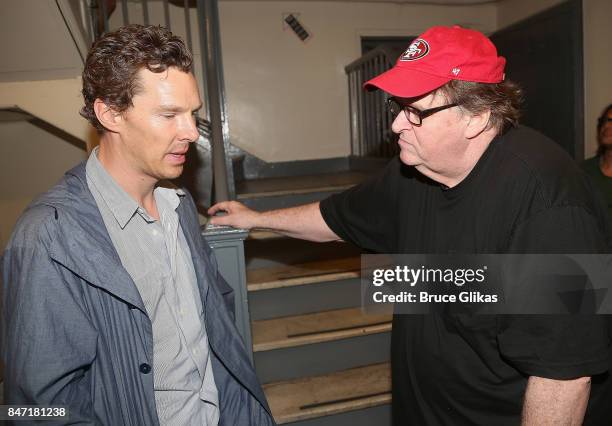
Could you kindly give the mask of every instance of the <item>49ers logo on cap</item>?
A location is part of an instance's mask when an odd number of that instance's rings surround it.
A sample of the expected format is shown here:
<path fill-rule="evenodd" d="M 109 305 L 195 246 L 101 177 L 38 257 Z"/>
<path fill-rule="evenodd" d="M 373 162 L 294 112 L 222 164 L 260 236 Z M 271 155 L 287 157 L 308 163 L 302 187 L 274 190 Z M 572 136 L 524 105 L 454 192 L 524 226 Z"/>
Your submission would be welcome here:
<path fill-rule="evenodd" d="M 417 39 L 412 42 L 408 48 L 402 55 L 400 58 L 400 61 L 412 61 L 417 60 L 427 55 L 429 51 L 429 46 L 427 42 L 423 39 Z"/>

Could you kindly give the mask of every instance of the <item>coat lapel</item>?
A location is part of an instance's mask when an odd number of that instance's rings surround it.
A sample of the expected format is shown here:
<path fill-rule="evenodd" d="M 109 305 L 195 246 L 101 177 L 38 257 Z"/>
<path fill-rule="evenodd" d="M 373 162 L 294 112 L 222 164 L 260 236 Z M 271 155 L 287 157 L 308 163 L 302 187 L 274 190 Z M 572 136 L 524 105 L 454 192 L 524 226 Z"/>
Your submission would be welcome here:
<path fill-rule="evenodd" d="M 271 414 L 269 407 L 258 380 L 245 352 L 244 345 L 225 307 L 225 302 L 217 287 L 217 268 L 207 252 L 211 249 L 204 247 L 200 226 L 196 215 L 189 211 L 189 205 L 183 200 L 177 209 L 181 225 L 190 249 L 202 299 L 209 345 L 221 362 L 242 385 L 260 402 L 267 412 Z"/>
<path fill-rule="evenodd" d="M 53 242 L 50 249 L 50 256 L 57 262 L 61 264 L 91 284 L 105 290 L 148 315 L 138 289 L 128 273 L 122 265 L 120 258 L 115 249 L 94 199 L 86 184 L 85 171 L 85 162 L 66 173 L 65 179 L 66 192 L 39 201 L 43 204 L 47 204 L 56 210 L 55 220 L 61 222 L 59 227 L 61 233 Z"/>

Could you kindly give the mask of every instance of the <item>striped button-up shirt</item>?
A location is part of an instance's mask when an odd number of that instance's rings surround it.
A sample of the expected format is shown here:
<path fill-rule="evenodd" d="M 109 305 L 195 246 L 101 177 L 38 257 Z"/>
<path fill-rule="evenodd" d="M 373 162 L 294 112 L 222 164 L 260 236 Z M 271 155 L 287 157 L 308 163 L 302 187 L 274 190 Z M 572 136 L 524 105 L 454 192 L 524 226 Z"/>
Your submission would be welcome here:
<path fill-rule="evenodd" d="M 139 291 L 152 324 L 153 336 L 153 371 L 156 407 L 161 425 L 217 425 L 219 416 L 217 389 L 214 380 L 204 319 L 204 314 L 189 247 L 179 223 L 176 208 L 181 201 L 182 191 L 157 186 L 153 192 L 160 217 L 160 221 L 155 220 L 115 182 L 97 159 L 97 147 L 89 157 L 86 167 L 87 184 L 93 195 L 115 248 L 123 264 Z"/>

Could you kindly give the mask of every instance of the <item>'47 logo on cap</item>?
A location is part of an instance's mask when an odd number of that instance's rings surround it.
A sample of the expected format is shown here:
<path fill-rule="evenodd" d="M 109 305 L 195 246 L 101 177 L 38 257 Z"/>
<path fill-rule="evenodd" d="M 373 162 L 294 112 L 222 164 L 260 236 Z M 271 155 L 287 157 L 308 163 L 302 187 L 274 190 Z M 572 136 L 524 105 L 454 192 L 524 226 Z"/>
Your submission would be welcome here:
<path fill-rule="evenodd" d="M 400 61 L 413 61 L 421 58 L 428 54 L 429 50 L 429 46 L 427 42 L 423 39 L 417 39 L 412 42 L 408 48 L 402 55 L 400 58 Z"/>

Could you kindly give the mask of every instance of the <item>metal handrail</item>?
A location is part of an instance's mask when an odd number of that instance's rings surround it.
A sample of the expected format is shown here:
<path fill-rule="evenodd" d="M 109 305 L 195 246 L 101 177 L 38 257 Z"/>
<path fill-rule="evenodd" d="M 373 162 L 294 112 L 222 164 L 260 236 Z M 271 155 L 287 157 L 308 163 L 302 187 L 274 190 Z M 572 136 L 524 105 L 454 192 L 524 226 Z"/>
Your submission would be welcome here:
<path fill-rule="evenodd" d="M 392 133 L 390 128 L 393 118 L 384 106 L 387 96 L 383 91 L 369 92 L 364 92 L 362 84 L 392 67 L 396 59 L 392 50 L 381 46 L 368 52 L 345 67 L 345 71 L 348 77 L 349 93 L 349 103 L 351 146 L 351 155 L 358 157 L 391 157 L 398 153 L 397 136 Z"/>
<path fill-rule="evenodd" d="M 371 50 L 364 54 L 359 58 L 355 60 L 349 64 L 345 66 L 345 71 L 347 74 L 351 72 L 356 70 L 364 64 L 370 62 L 374 58 L 382 55 L 388 60 L 391 67 L 397 58 L 395 58 L 392 50 L 384 46 L 380 46 Z"/>

